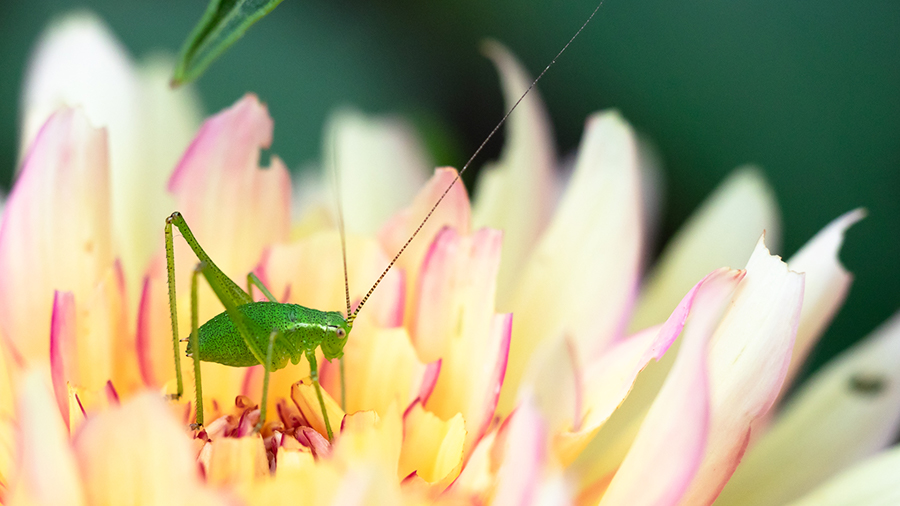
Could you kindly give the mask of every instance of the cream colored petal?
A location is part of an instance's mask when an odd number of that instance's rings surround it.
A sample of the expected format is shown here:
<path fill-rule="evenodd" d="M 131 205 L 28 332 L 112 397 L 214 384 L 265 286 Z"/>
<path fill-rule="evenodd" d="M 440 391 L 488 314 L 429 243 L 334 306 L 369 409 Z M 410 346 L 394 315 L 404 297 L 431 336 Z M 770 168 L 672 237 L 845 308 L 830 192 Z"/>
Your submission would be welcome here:
<path fill-rule="evenodd" d="M 747 265 L 746 273 L 710 345 L 709 358 L 709 379 L 711 387 L 711 413 L 707 446 L 703 462 L 681 505 L 711 504 L 731 476 L 744 454 L 755 422 L 766 415 L 774 403 L 785 377 L 796 333 L 803 297 L 804 275 L 789 271 L 779 257 L 770 255 L 761 238 Z"/>
<path fill-rule="evenodd" d="M 865 211 L 860 209 L 849 212 L 834 220 L 801 248 L 795 255 L 788 260 L 788 264 L 792 271 L 806 273 L 806 281 L 803 306 L 791 363 L 785 383 L 785 388 L 790 384 L 809 353 L 841 306 L 852 282 L 852 275 L 846 271 L 838 256 L 847 229 L 865 216 Z"/>
<path fill-rule="evenodd" d="M 745 274 L 741 271 L 721 269 L 707 276 L 699 286 L 684 334 L 683 345 L 670 374 L 644 420 L 632 446 L 611 482 L 600 504 L 605 505 L 625 504 L 634 505 L 672 505 L 677 503 L 690 484 L 702 461 L 707 442 L 710 417 L 710 395 L 708 349 L 724 310 L 731 301 L 731 295 Z"/>
<path fill-rule="evenodd" d="M 581 357 L 593 357 L 621 334 L 636 288 L 641 252 L 640 190 L 634 134 L 629 126 L 616 111 L 594 115 L 588 120 L 574 174 L 557 211 L 527 265 L 520 274 L 520 281 L 512 307 L 516 316 L 507 375 L 498 410 L 507 414 L 511 409 L 526 365 L 542 341 L 571 336 Z"/>
<path fill-rule="evenodd" d="M 219 504 L 220 500 L 202 488 L 197 472 L 198 468 L 190 439 L 178 421 L 172 418 L 166 405 L 157 395 L 146 393 L 133 398 L 123 405 L 88 419 L 73 442 L 89 503 L 93 505 L 119 504 L 162 505 L 182 504 L 186 505 Z"/>
<path fill-rule="evenodd" d="M 532 89 L 527 97 L 518 106 L 506 124 L 505 143 L 500 160 L 484 167 L 480 173 L 473 208 L 474 227 L 488 227 L 504 230 L 504 244 L 498 288 L 498 305 L 504 311 L 510 311 L 510 300 L 520 272 L 541 233 L 549 221 L 556 193 L 554 173 L 556 161 L 555 147 L 549 117 L 536 89 Z M 533 80 L 511 52 L 505 46 L 489 40 L 483 46 L 483 50 L 496 66 L 501 79 L 506 107 L 511 108 L 531 85 Z"/>
<path fill-rule="evenodd" d="M 27 360 L 47 359 L 51 307 L 54 289 L 72 291 L 77 300 L 86 300 L 98 281 L 113 262 L 111 238 L 106 134 L 103 130 L 93 128 L 80 110 L 67 109 L 52 115 L 35 139 L 7 203 L 0 232 L 0 327 L 12 346 Z"/>
<path fill-rule="evenodd" d="M 116 253 L 123 261 L 132 296 L 136 298 L 139 277 L 151 255 L 159 244 L 157 233 L 161 222 L 172 209 L 174 203 L 165 193 L 165 181 L 199 124 L 198 103 L 189 86 L 174 92 L 168 85 L 172 62 L 157 59 L 142 69 L 136 68 L 129 55 L 101 20 L 88 12 L 78 12 L 56 21 L 45 32 L 32 57 L 23 92 L 22 149 L 34 138 L 38 129 L 54 110 L 64 106 L 80 106 L 93 125 L 107 128 L 109 135 L 112 221 L 116 242 Z"/>
<path fill-rule="evenodd" d="M 166 189 L 167 180 L 200 126 L 202 118 L 199 98 L 191 85 L 172 89 L 169 84 L 175 59 L 165 55 L 155 54 L 142 61 L 136 70 L 140 81 L 141 102 L 140 115 L 133 118 L 131 127 L 139 137 L 136 151 L 129 160 L 113 160 L 114 204 L 118 250 L 124 264 L 130 299 L 137 302 L 141 286 L 141 278 L 150 260 L 161 244 L 160 233 L 164 219 L 176 209 L 176 201 Z M 111 142 L 115 143 L 118 132 L 112 131 Z"/>
<path fill-rule="evenodd" d="M 400 456 L 399 476 L 406 476 L 414 472 L 426 482 L 439 485 L 441 489 L 446 488 L 456 477 L 461 469 L 463 456 L 463 446 L 466 439 L 466 425 L 462 416 L 458 414 L 445 421 L 425 409 L 419 404 L 415 404 L 404 416 L 404 429 L 403 444 Z"/>
<path fill-rule="evenodd" d="M 342 109 L 333 113 L 326 125 L 323 148 L 324 169 L 321 176 L 329 183 L 324 185 L 329 193 L 333 192 L 333 169 L 336 155 L 340 174 L 341 198 L 344 208 L 344 221 L 347 232 L 373 236 L 388 219 L 411 201 L 425 182 L 428 174 L 434 165 L 413 128 L 400 118 L 368 116 L 351 109 Z"/>
<path fill-rule="evenodd" d="M 734 267 L 744 265 L 760 234 L 765 230 L 767 242 L 776 250 L 780 242 L 779 212 L 773 192 L 760 171 L 754 168 L 744 168 L 738 170 L 722 183 L 692 215 L 664 249 L 659 260 L 646 279 L 629 325 L 631 329 L 638 330 L 664 321 L 671 310 L 696 281 L 715 269 L 727 266 Z"/>
<path fill-rule="evenodd" d="M 647 277 L 630 324 L 631 329 L 640 329 L 663 321 L 690 287 L 699 279 L 711 270 L 726 266 L 744 265 L 762 230 L 766 230 L 767 240 L 777 243 L 779 235 L 779 214 L 773 193 L 758 170 L 747 168 L 739 170 L 725 181 L 692 216 L 664 251 L 651 274 Z M 597 480 L 615 470 L 625 455 L 650 405 L 656 397 L 674 362 L 680 343 L 676 341 L 668 354 L 657 363 L 650 363 L 637 379 L 629 396 L 613 415 L 576 464 L 587 475 Z"/>
<path fill-rule="evenodd" d="M 842 472 L 802 498 L 789 504 L 792 506 L 889 506 L 900 503 L 900 483 L 897 479 L 897 470 L 900 466 L 900 447 L 895 447 L 866 460 Z"/>
<path fill-rule="evenodd" d="M 434 175 L 418 193 L 410 206 L 394 215 L 379 233 L 379 240 L 388 256 L 393 258 L 410 239 L 422 222 L 445 192 L 448 192 L 429 219 L 397 260 L 394 268 L 404 270 L 406 279 L 406 293 L 411 294 L 407 299 L 405 314 L 407 327 L 414 309 L 420 267 L 435 237 L 442 228 L 447 227 L 454 228 L 461 235 L 468 235 L 470 227 L 470 211 L 468 197 L 464 186 L 461 181 L 453 182 L 457 175 L 453 168 L 438 168 Z"/>
<path fill-rule="evenodd" d="M 68 432 L 60 416 L 58 407 L 45 381 L 46 375 L 43 371 L 33 370 L 26 374 L 19 385 L 17 398 L 18 456 L 8 504 L 63 505 L 87 505 L 77 463 L 68 439 Z"/>
<path fill-rule="evenodd" d="M 636 378 L 648 364 L 661 358 L 680 334 L 702 287 L 709 283 L 716 284 L 728 269 L 719 269 L 704 278 L 687 293 L 663 325 L 651 327 L 616 343 L 595 360 L 582 364 L 578 362 L 570 345 L 545 355 L 544 375 L 535 375 L 532 388 L 538 395 L 542 409 L 554 433 L 554 449 L 560 461 L 567 465 L 584 449 L 591 439 L 627 397 Z"/>
<path fill-rule="evenodd" d="M 109 127 L 113 132 L 111 136 L 111 158 L 117 163 L 130 164 L 140 141 L 134 119 L 139 116 L 140 100 L 140 85 L 127 51 L 98 17 L 89 12 L 81 11 L 58 19 L 46 29 L 31 56 L 23 87 L 22 108 L 24 115 L 22 123 L 21 153 L 25 153 L 45 121 L 60 107 L 81 107 L 94 125 Z"/>
<path fill-rule="evenodd" d="M 716 504 L 782 504 L 799 497 L 842 469 L 858 462 L 882 449 L 894 440 L 900 419 L 900 345 L 900 313 L 865 340 L 842 354 L 816 373 L 788 403 L 768 432 L 752 446 Z"/>

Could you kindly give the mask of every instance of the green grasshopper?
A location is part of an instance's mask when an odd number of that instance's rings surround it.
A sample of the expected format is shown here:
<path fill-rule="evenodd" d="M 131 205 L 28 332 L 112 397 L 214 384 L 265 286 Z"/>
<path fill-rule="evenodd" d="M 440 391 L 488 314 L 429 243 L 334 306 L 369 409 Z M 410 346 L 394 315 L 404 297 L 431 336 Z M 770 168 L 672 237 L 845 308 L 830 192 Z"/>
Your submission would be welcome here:
<path fill-rule="evenodd" d="M 202 388 L 200 372 L 200 361 L 214 362 L 233 367 L 248 367 L 264 364 L 264 377 L 260 415 L 255 430 L 260 430 L 265 422 L 270 372 L 283 368 L 289 362 L 296 364 L 306 356 L 329 440 L 334 438 L 318 378 L 316 351 L 320 346 L 326 360 L 340 359 L 357 315 L 376 288 L 419 232 L 462 175 L 519 104 L 586 26 L 603 3 L 597 6 L 584 23 L 512 106 L 475 151 L 352 312 L 347 277 L 346 248 L 342 217 L 339 221 L 343 260 L 347 309 L 346 318 L 339 312 L 326 312 L 293 304 L 279 303 L 259 278 L 252 272 L 247 275 L 246 292 L 220 270 L 199 244 L 182 215 L 176 211 L 166 219 L 165 234 L 169 303 L 173 335 L 174 358 L 178 392 L 172 396 L 179 399 L 183 395 L 174 270 L 173 226 L 177 227 L 199 261 L 192 275 L 191 288 L 191 330 L 186 354 L 193 359 L 196 399 L 195 429 L 203 426 Z M 197 281 L 201 273 L 226 310 L 198 327 Z M 269 299 L 263 302 L 255 302 L 252 295 L 254 285 Z M 341 382 L 343 391 L 343 368 L 341 368 Z"/>

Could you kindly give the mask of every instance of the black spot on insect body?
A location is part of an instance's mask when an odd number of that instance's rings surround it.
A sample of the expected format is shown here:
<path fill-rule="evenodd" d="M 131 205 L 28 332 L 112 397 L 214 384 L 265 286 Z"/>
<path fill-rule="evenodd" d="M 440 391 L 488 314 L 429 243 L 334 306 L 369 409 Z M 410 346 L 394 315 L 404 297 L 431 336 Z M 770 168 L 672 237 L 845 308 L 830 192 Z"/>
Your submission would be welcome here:
<path fill-rule="evenodd" d="M 888 386 L 888 381 L 886 377 L 880 374 L 863 372 L 857 373 L 850 377 L 849 383 L 849 387 L 852 392 L 861 396 L 874 397 L 885 391 Z"/>

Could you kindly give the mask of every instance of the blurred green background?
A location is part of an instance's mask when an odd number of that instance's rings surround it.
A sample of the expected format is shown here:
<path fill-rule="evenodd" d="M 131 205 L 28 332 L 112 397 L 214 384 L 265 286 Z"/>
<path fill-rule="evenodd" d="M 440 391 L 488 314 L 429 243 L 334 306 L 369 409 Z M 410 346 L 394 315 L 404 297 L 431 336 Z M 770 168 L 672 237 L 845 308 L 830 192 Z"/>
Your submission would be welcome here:
<path fill-rule="evenodd" d="M 900 69 L 900 3 L 895 0 L 843 2 L 607 0 L 590 26 L 539 85 L 552 117 L 561 154 L 576 147 L 586 115 L 601 108 L 616 107 L 657 145 L 666 171 L 666 207 L 661 231 L 666 238 L 732 169 L 749 161 L 760 165 L 774 188 L 783 213 L 784 255 L 790 255 L 832 218 L 859 205 L 869 208 L 869 218 L 851 229 L 841 259 L 857 277 L 846 304 L 812 358 L 818 364 L 860 338 L 900 308 Z M 254 91 L 268 104 L 276 125 L 273 149 L 293 168 L 318 157 L 322 125 L 331 108 L 350 103 L 368 112 L 404 113 L 429 135 L 439 163 L 460 166 L 504 112 L 495 71 L 478 52 L 479 41 L 491 36 L 507 44 L 535 74 L 550 60 L 595 7 L 593 0 L 484 1 L 425 2 L 409 0 L 287 0 L 211 67 L 197 85 L 209 114 L 231 104 L 246 91 Z M 29 2 L 3 2 L 0 20 L 0 184 L 8 189 L 16 158 L 18 109 L 21 78 L 32 44 L 49 19 L 74 8 L 89 8 L 102 16 L 135 57 L 160 48 L 175 53 L 205 8 L 204 0 L 33 0 Z M 483 161 L 496 155 L 502 142 L 494 142 Z"/>

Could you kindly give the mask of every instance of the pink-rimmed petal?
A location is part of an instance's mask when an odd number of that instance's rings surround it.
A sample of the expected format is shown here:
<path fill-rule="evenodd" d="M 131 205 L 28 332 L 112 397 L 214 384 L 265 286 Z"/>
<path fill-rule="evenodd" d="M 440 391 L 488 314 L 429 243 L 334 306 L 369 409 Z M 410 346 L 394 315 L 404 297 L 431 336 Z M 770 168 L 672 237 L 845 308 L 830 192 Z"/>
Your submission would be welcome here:
<path fill-rule="evenodd" d="M 246 276 L 257 264 L 266 246 L 287 240 L 290 203 L 290 181 L 286 166 L 275 156 L 267 169 L 259 166 L 260 150 L 268 147 L 271 141 L 273 125 L 265 106 L 253 95 L 247 95 L 232 106 L 207 120 L 185 153 L 169 181 L 168 188 L 198 241 L 222 271 L 241 286 L 246 286 Z M 167 280 L 164 251 L 159 251 L 146 273 L 153 280 L 143 293 L 155 298 L 152 302 L 142 301 L 141 309 L 153 312 L 149 316 L 139 315 L 142 329 L 153 333 L 139 336 L 140 343 L 154 348 L 143 352 L 142 364 L 154 366 L 153 374 L 142 374 L 164 384 L 173 377 L 172 359 L 162 358 L 172 353 L 172 335 L 168 316 Z M 174 249 L 180 339 L 189 335 L 190 309 L 190 274 L 198 259 L 175 230 Z M 245 370 L 203 362 L 204 396 L 228 404 L 244 380 Z M 205 282 L 201 282 L 199 290 L 199 320 L 202 324 L 224 309 Z M 191 371 L 190 359 L 179 353 L 183 371 Z"/>
<path fill-rule="evenodd" d="M 33 339 L 34 335 L 48 335 L 54 290 L 73 291 L 76 300 L 86 300 L 97 282 L 113 262 L 111 238 L 106 136 L 103 130 L 93 128 L 80 110 L 64 109 L 51 116 L 37 135 L 23 164 L 23 168 L 6 204 L 0 229 L 0 328 L 11 345 L 27 360 L 48 359 L 47 340 Z"/>
<path fill-rule="evenodd" d="M 682 503 L 694 505 L 711 504 L 734 472 L 746 449 L 755 423 L 766 415 L 775 402 L 787 372 L 803 300 L 804 276 L 789 270 L 779 257 L 770 255 L 761 238 L 746 267 L 746 273 L 710 345 L 709 358 L 709 375 L 711 394 L 709 436 L 703 462 Z"/>
<path fill-rule="evenodd" d="M 263 170 L 258 164 L 260 150 L 268 148 L 272 140 L 273 124 L 264 105 L 253 95 L 247 95 L 234 105 L 206 121 L 185 153 L 169 180 L 168 189 L 176 197 L 177 205 L 205 250 L 226 273 L 239 268 L 242 272 L 234 274 L 244 276 L 257 263 L 264 246 L 287 239 L 290 202 L 290 179 L 286 167 L 276 156 L 272 158 L 270 167 Z"/>
<path fill-rule="evenodd" d="M 496 483 L 491 504 L 515 506 L 531 504 L 540 485 L 548 452 L 546 446 L 547 428 L 540 414 L 526 394 L 501 431 L 506 431 L 495 440 L 495 451 L 503 452 L 496 475 Z M 497 449 L 498 444 L 503 446 Z"/>
<path fill-rule="evenodd" d="M 454 229 L 444 228 L 435 240 L 422 266 L 417 309 L 413 322 L 416 348 L 423 360 L 441 358 L 441 373 L 426 407 L 445 420 L 461 412 L 468 429 L 466 445 L 467 453 L 483 434 L 494 413 L 499 389 L 504 377 L 511 333 L 511 315 L 495 315 L 493 310 L 502 234 L 497 230 L 481 229 L 470 237 L 461 237 Z"/>
<path fill-rule="evenodd" d="M 68 432 L 60 415 L 58 406 L 45 381 L 46 375 L 43 371 L 36 370 L 26 373 L 19 385 L 17 397 L 17 409 L 19 430 L 17 440 L 18 456 L 8 504 L 53 504 L 78 505 L 87 504 L 78 465 L 69 443 Z"/>
<path fill-rule="evenodd" d="M 77 11 L 63 16 L 50 24 L 43 34 L 30 60 L 23 89 L 23 111 L 22 134 L 23 149 L 31 143 L 39 128 L 54 111 L 64 106 L 81 108 L 94 126 L 107 128 L 109 138 L 112 226 L 116 239 L 116 254 L 124 263 L 132 298 L 138 293 L 140 276 L 158 245 L 159 224 L 172 209 L 172 202 L 165 193 L 165 180 L 200 123 L 199 102 L 190 86 L 173 91 L 169 85 L 173 61 L 156 55 L 136 66 L 127 51 L 98 17 L 85 11 Z"/>
<path fill-rule="evenodd" d="M 414 294 L 419 285 L 418 277 L 423 260 L 429 250 L 436 235 L 445 227 L 453 228 L 461 235 L 468 235 L 470 227 L 470 208 L 465 186 L 458 180 L 449 191 L 446 196 L 394 265 L 394 269 L 402 269 L 406 274 L 406 292 Z M 451 168 L 439 168 L 415 197 L 410 205 L 390 219 L 379 232 L 379 240 L 385 252 L 391 257 L 397 254 L 423 220 L 457 175 L 456 170 Z M 416 304 L 416 295 L 406 299 L 405 315 L 408 323 Z M 430 361 L 427 357 L 423 356 L 423 360 Z"/>
<path fill-rule="evenodd" d="M 486 226 L 504 231 L 504 245 L 498 284 L 498 302 L 503 308 L 509 303 L 521 270 L 541 233 L 549 221 L 557 192 L 554 175 L 556 156 L 552 130 L 546 110 L 536 90 L 532 89 L 527 99 L 522 102 L 506 124 L 505 142 L 500 160 L 484 167 L 480 173 L 473 205 L 473 222 L 476 227 Z M 530 86 L 533 80 L 509 50 L 497 42 L 489 41 L 482 45 L 483 51 L 494 63 L 501 79 L 506 107 L 511 107 Z"/>
<path fill-rule="evenodd" d="M 790 503 L 790 506 L 880 506 L 900 503 L 900 483 L 897 479 L 897 470 L 900 466 L 900 447 L 895 447 L 858 464 L 842 472 L 800 499 Z"/>
<path fill-rule="evenodd" d="M 721 268 L 702 279 L 686 294 L 664 324 L 651 327 L 616 343 L 597 359 L 583 366 L 568 368 L 573 359 L 567 349 L 566 357 L 562 357 L 563 351 L 557 347 L 556 351 L 548 354 L 543 369 L 544 375 L 537 374 L 531 383 L 543 412 L 554 434 L 556 455 L 567 465 L 583 450 L 590 440 L 626 398 L 639 374 L 651 360 L 659 361 L 680 334 L 696 299 L 697 293 L 705 283 L 715 281 L 724 274 Z M 575 377 L 575 383 L 572 389 L 559 386 L 571 383 Z M 569 391 L 580 394 L 579 398 L 573 398 Z"/>
<path fill-rule="evenodd" d="M 820 484 L 839 471 L 872 455 L 894 441 L 900 420 L 900 346 L 900 314 L 897 314 L 866 339 L 840 355 L 811 377 L 787 404 L 769 430 L 750 449 L 715 504 L 730 505 L 753 504 L 783 504 L 797 498 Z"/>
<path fill-rule="evenodd" d="M 466 438 L 466 424 L 459 413 L 449 419 L 445 420 L 426 410 L 418 403 L 407 410 L 403 417 L 403 444 L 400 455 L 399 466 L 399 476 L 405 476 L 414 472 L 426 482 L 437 487 L 438 491 L 444 490 L 458 475 L 463 465 L 464 445 Z"/>
<path fill-rule="evenodd" d="M 671 372 L 650 409 L 633 444 L 606 491 L 600 504 L 661 505 L 674 505 L 678 503 L 702 461 L 708 437 L 707 429 L 710 418 L 710 401 L 708 347 L 724 310 L 731 300 L 731 295 L 744 275 L 742 271 L 722 269 L 708 276 L 699 286 L 684 335 L 684 342 Z"/>
<path fill-rule="evenodd" d="M 788 265 L 792 271 L 806 273 L 803 305 L 792 357 L 785 385 L 789 386 L 811 350 L 842 305 L 854 277 L 842 265 L 838 256 L 847 229 L 865 217 L 865 210 L 857 209 L 844 214 L 830 223 L 788 260 Z"/>
<path fill-rule="evenodd" d="M 75 367 L 77 363 L 76 348 L 76 325 L 75 316 L 76 310 L 74 297 L 71 292 L 58 292 L 54 292 L 54 300 L 51 320 L 50 343 L 50 357 L 51 373 L 53 388 L 57 403 L 64 422 L 69 426 L 69 398 L 68 379 L 76 375 Z"/>
<path fill-rule="evenodd" d="M 521 379 L 529 361 L 541 342 L 567 336 L 572 338 L 581 359 L 592 358 L 621 335 L 637 284 L 642 242 L 639 181 L 634 133 L 618 113 L 613 112 L 594 115 L 588 119 L 574 174 L 553 218 L 520 276 L 520 282 L 511 307 L 517 319 L 510 351 L 509 365 L 499 408 L 504 413 L 511 411 Z"/>

